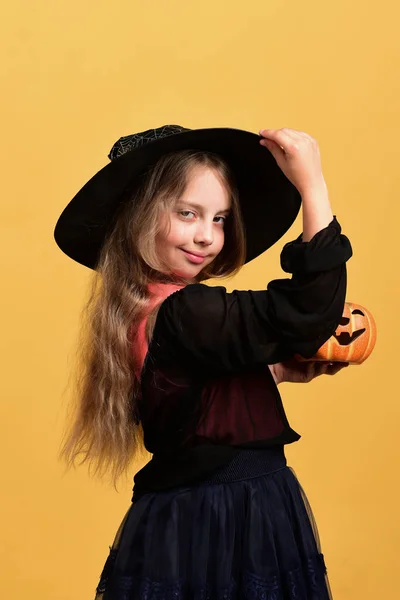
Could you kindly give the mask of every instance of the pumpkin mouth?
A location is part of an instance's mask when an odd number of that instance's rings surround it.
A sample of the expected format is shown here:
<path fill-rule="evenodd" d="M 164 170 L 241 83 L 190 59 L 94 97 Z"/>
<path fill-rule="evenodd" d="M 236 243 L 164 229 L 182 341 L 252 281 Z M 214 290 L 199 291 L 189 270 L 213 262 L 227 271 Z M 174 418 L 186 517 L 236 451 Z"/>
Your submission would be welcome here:
<path fill-rule="evenodd" d="M 351 335 L 347 332 L 341 332 L 338 336 L 335 332 L 334 336 L 340 345 L 344 345 L 345 346 L 350 344 L 356 339 L 362 335 L 366 330 L 365 328 L 356 331 Z"/>

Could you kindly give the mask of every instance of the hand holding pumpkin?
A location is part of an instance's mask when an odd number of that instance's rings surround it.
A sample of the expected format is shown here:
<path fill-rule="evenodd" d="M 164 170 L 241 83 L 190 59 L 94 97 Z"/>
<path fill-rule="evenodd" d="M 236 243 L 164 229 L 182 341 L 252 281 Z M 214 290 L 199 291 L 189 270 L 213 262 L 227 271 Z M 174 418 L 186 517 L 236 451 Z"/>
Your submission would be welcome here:
<path fill-rule="evenodd" d="M 348 363 L 339 362 L 331 363 L 324 361 L 306 361 L 300 362 L 294 358 L 287 361 L 272 365 L 268 365 L 275 382 L 277 385 L 284 382 L 299 383 L 308 383 L 313 379 L 323 374 L 330 375 L 334 375 L 344 368 L 348 366 Z"/>

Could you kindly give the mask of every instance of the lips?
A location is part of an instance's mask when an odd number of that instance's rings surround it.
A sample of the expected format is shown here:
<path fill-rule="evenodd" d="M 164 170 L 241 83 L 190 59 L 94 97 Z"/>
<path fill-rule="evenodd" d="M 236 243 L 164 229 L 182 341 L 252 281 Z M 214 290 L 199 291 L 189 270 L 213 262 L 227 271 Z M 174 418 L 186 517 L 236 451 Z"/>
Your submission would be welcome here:
<path fill-rule="evenodd" d="M 182 249 L 182 250 L 190 261 L 196 264 L 201 264 L 205 259 L 205 255 L 203 255 L 199 253 L 192 253 Z"/>
<path fill-rule="evenodd" d="M 185 250 L 183 251 L 194 256 L 200 257 L 201 258 L 205 258 L 206 255 L 201 253 L 195 252 Z"/>

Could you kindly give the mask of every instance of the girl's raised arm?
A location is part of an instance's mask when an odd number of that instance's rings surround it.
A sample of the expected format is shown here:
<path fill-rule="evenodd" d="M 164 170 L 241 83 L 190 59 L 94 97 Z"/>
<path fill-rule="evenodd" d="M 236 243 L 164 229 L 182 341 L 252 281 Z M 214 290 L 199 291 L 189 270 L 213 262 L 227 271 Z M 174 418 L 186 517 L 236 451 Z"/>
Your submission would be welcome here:
<path fill-rule="evenodd" d="M 292 279 L 277 279 L 270 282 L 265 290 L 227 292 L 225 287 L 210 287 L 203 284 L 188 285 L 165 300 L 160 308 L 153 334 L 153 340 L 161 361 L 176 362 L 193 371 L 220 372 L 236 372 L 247 369 L 264 368 L 266 364 L 272 364 L 286 360 L 298 353 L 307 358 L 312 357 L 320 346 L 334 333 L 342 316 L 346 292 L 346 262 L 352 255 L 351 245 L 347 237 L 342 234 L 340 226 L 335 216 L 328 225 L 313 236 L 309 242 L 303 242 L 300 235 L 296 240 L 285 245 L 281 254 L 281 264 L 284 271 L 292 273 Z"/>

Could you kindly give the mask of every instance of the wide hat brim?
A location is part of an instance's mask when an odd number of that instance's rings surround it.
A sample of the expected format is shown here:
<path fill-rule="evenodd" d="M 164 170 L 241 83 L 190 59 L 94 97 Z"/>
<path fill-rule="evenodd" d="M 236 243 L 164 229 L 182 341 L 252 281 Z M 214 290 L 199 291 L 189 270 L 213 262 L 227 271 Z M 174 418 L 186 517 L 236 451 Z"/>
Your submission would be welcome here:
<path fill-rule="evenodd" d="M 166 153 L 186 149 L 195 149 L 213 152 L 222 156 L 230 166 L 236 178 L 242 215 L 246 232 L 246 263 L 260 255 L 283 236 L 297 217 L 301 204 L 301 197 L 298 191 L 282 172 L 269 150 L 259 144 L 260 136 L 251 132 L 230 128 L 209 128 L 189 130 L 155 140 L 129 151 L 113 160 L 93 176 L 80 190 L 64 209 L 57 222 L 54 232 L 55 242 L 65 254 L 82 265 L 95 269 L 101 249 L 114 213 L 129 187 L 134 184 L 135 179 Z"/>

